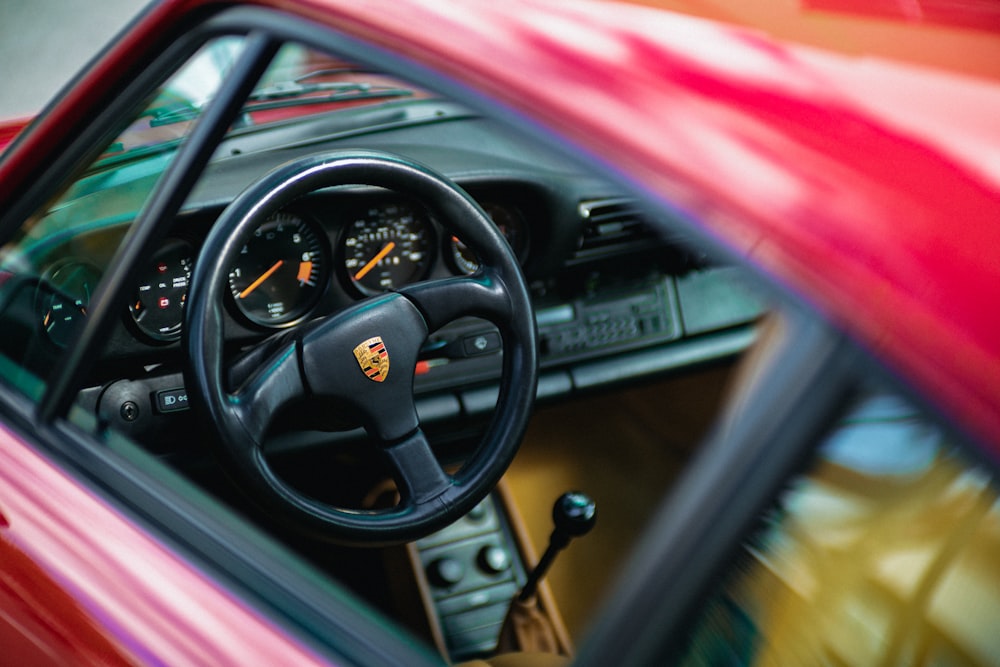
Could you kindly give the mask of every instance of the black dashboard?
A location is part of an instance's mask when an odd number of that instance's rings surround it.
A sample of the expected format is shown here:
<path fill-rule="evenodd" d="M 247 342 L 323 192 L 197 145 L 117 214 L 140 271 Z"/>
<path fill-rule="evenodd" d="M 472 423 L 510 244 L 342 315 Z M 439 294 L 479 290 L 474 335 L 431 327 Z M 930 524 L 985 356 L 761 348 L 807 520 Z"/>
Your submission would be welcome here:
<path fill-rule="evenodd" d="M 229 137 L 134 286 L 130 300 L 79 403 L 113 429 L 132 435 L 155 451 L 171 454 L 190 443 L 191 419 L 184 383 L 180 341 L 186 292 L 202 241 L 227 204 L 246 186 L 277 165 L 302 155 L 331 150 L 379 150 L 399 154 L 442 172 L 470 193 L 504 233 L 528 277 L 539 335 L 540 399 L 559 399 L 596 388 L 630 382 L 736 354 L 752 341 L 752 323 L 764 306 L 735 269 L 709 265 L 705 258 L 656 232 L 635 203 L 578 167 L 509 136 L 494 124 L 440 102 L 423 100 L 407 104 L 424 109 L 414 121 L 408 115 L 362 132 L 319 118 L 271 131 L 266 143 L 254 133 Z M 389 191 L 359 186 L 345 186 L 317 191 L 280 210 L 244 241 L 239 261 L 231 268 L 225 307 L 226 340 L 234 352 L 307 320 L 328 315 L 364 297 L 414 282 L 472 273 L 476 258 L 419 203 Z M 485 321 L 465 318 L 429 335 L 414 379 L 421 422 L 457 428 L 490 412 L 496 401 L 501 349 L 498 333 Z M 63 273 L 62 287 L 99 280 L 102 261 L 90 249 L 116 245 L 107 241 L 128 225 L 100 229 L 51 253 L 50 263 Z M 359 428 L 330 435 L 325 428 L 275 446 L 295 447 L 311 440 L 360 437 Z M 71 320 L 42 328 L 52 349 L 64 345 Z M 78 304 L 68 303 L 64 312 L 78 312 Z"/>

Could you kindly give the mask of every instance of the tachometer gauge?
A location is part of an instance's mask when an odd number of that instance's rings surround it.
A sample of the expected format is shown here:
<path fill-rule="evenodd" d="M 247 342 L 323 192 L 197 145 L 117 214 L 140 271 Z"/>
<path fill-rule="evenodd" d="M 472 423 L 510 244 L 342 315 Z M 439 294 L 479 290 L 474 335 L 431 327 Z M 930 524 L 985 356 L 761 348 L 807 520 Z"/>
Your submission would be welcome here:
<path fill-rule="evenodd" d="M 433 245 L 433 230 L 427 216 L 418 209 L 405 204 L 390 203 L 371 207 L 348 227 L 343 238 L 344 268 L 351 283 L 363 294 L 374 294 L 394 289 L 424 277 L 430 265 L 430 252 Z"/>
<path fill-rule="evenodd" d="M 136 292 L 129 306 L 131 316 L 139 330 L 151 338 L 162 341 L 175 340 L 180 336 L 186 299 L 192 271 L 192 246 L 185 241 L 175 239 L 168 242 L 158 251 L 142 275 Z"/>
<path fill-rule="evenodd" d="M 275 215 L 257 229 L 244 245 L 229 273 L 230 288 L 237 310 L 250 321 L 265 326 L 275 326 L 289 324 L 303 318 L 317 302 L 327 282 L 328 269 L 324 244 L 321 240 L 322 233 L 314 222 L 287 211 Z"/>
<path fill-rule="evenodd" d="M 66 347 L 73 339 L 78 323 L 85 317 L 91 297 L 101 277 L 99 269 L 89 263 L 71 260 L 58 265 L 48 273 L 45 283 L 47 288 L 39 291 L 36 303 L 43 330 L 50 341 L 60 347 Z"/>
<path fill-rule="evenodd" d="M 497 226 L 507 240 L 518 259 L 523 261 L 527 251 L 528 241 L 526 225 L 523 217 L 518 209 L 488 202 L 481 205 L 483 209 Z M 479 261 L 471 250 L 457 237 L 452 236 L 449 242 L 451 260 L 459 273 L 471 274 L 479 268 Z"/>

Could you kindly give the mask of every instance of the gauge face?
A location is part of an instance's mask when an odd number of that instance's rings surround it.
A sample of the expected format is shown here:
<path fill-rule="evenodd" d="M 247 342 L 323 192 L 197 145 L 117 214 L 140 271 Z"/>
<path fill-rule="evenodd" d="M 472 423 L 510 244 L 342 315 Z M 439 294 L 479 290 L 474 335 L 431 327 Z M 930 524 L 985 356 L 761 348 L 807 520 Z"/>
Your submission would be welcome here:
<path fill-rule="evenodd" d="M 141 332 L 154 339 L 163 341 L 176 340 L 180 336 L 188 288 L 190 284 L 193 252 L 190 244 L 181 240 L 173 240 L 166 243 L 156 254 L 141 276 L 137 290 L 129 306 L 130 315 Z"/>
<path fill-rule="evenodd" d="M 383 204 L 371 208 L 348 227 L 343 238 L 344 268 L 351 283 L 363 294 L 374 294 L 394 289 L 422 278 L 426 275 L 430 262 L 430 252 L 433 242 L 433 230 L 426 215 L 411 206 L 403 204 Z"/>
<path fill-rule="evenodd" d="M 493 203 L 483 203 L 482 207 L 507 240 L 517 257 L 522 261 L 527 251 L 527 233 L 524 218 L 517 209 Z M 455 267 L 460 273 L 471 274 L 479 268 L 479 260 L 471 250 L 460 240 L 453 235 L 449 241 L 450 255 Z"/>
<path fill-rule="evenodd" d="M 265 326 L 277 326 L 291 323 L 305 316 L 318 300 L 326 283 L 328 268 L 320 231 L 314 223 L 294 214 L 283 212 L 275 215 L 257 229 L 244 245 L 229 273 L 230 288 L 237 310 L 250 321 Z"/>
<path fill-rule="evenodd" d="M 49 274 L 45 282 L 47 287 L 44 291 L 39 291 L 36 301 L 43 331 L 50 341 L 60 347 L 65 347 L 73 340 L 78 323 L 85 318 L 91 297 L 101 277 L 100 271 L 91 264 L 77 261 L 68 261 L 57 266 Z"/>

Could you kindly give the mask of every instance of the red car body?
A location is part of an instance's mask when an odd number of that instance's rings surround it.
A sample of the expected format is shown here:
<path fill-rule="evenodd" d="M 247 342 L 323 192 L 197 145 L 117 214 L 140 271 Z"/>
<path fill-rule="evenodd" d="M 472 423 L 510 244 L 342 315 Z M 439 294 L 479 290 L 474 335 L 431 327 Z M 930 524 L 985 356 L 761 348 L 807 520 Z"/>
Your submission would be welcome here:
<path fill-rule="evenodd" d="M 0 150 L 6 148 L 14 139 L 29 123 L 31 119 L 11 119 L 3 122 L 0 126 Z"/>
<path fill-rule="evenodd" d="M 653 9 L 615 3 L 542 1 L 427 3 L 393 0 L 259 0 L 253 4 L 294 14 L 438 72 L 460 88 L 473 90 L 507 115 L 583 152 L 598 166 L 616 171 L 649 197 L 663 202 L 793 295 L 815 307 L 881 361 L 992 457 L 1000 460 L 1000 214 L 1000 84 L 994 80 L 884 60 L 868 60 L 773 40 L 755 30 Z M 178 557 L 119 510 L 23 443 L 16 430 L 0 432 L 0 562 L 0 639 L 6 658 L 17 663 L 308 664 L 319 660 L 299 638 L 255 611 L 194 564 Z M 79 128 L 130 76 L 132 67 L 219 3 L 196 0 L 172 0 L 152 7 L 5 152 L 0 167 L 0 207 L 8 206 Z M 995 17 L 988 16 L 969 30 L 995 37 Z M 0 133 L 0 147 L 21 128 Z"/>

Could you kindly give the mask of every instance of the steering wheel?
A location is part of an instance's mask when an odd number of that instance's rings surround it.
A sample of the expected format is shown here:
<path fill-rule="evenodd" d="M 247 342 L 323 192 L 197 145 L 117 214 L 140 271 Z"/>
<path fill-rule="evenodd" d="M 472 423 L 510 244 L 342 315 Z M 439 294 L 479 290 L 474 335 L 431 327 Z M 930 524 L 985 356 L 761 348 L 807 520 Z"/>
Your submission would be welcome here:
<path fill-rule="evenodd" d="M 494 487 L 514 457 L 530 415 L 537 382 L 536 329 L 525 278 L 509 245 L 479 206 L 462 189 L 432 170 L 400 157 L 374 152 L 316 154 L 284 164 L 251 185 L 227 207 L 212 229 L 196 261 L 188 297 L 183 345 L 187 353 L 187 384 L 193 400 L 206 410 L 218 433 L 224 465 L 245 491 L 273 514 L 301 530 L 342 544 L 395 544 L 423 537 L 464 515 Z M 279 208 L 314 190 L 340 185 L 367 185 L 385 188 L 417 199 L 447 228 L 475 252 L 481 267 L 472 275 L 420 282 L 361 301 L 333 315 L 313 320 L 264 342 L 267 353 L 241 385 L 229 388 L 224 357 L 223 304 L 229 271 L 247 237 Z M 393 508 L 372 510 L 337 507 L 315 499 L 291 487 L 274 472 L 263 454 L 263 441 L 273 414 L 291 401 L 316 398 L 344 403 L 356 414 L 382 454 L 399 490 L 400 500 Z M 502 374 L 496 410 L 482 440 L 458 471 L 450 474 L 440 466 L 418 421 L 413 390 L 418 354 L 429 333 L 462 316 L 480 316 L 498 327 L 502 342 Z"/>

